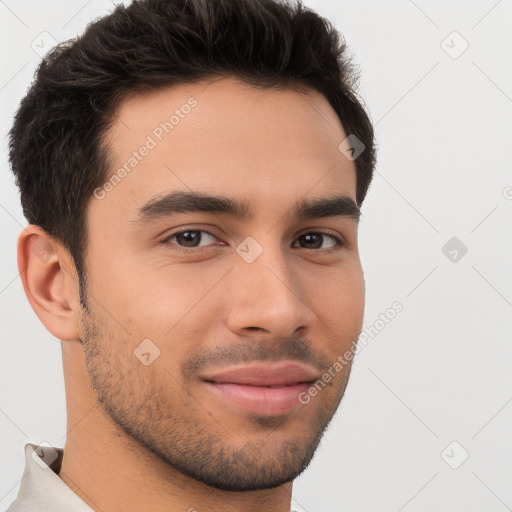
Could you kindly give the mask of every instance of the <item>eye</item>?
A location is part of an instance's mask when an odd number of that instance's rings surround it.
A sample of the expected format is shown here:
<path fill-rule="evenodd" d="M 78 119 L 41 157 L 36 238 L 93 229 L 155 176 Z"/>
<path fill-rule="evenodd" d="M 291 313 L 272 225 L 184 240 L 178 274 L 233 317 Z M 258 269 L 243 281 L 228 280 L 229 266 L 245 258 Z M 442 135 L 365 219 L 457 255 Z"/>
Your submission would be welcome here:
<path fill-rule="evenodd" d="M 196 230 L 188 229 L 173 234 L 161 242 L 165 243 L 169 243 L 175 239 L 178 245 L 182 247 L 186 247 L 191 248 L 201 247 L 208 244 L 200 244 L 204 239 L 208 240 L 208 237 L 215 239 L 216 237 L 212 234 L 207 231 L 203 230 Z"/>
<path fill-rule="evenodd" d="M 340 238 L 330 234 L 319 232 L 309 232 L 301 235 L 296 239 L 306 244 L 306 249 L 328 249 L 332 248 L 336 246 L 342 246 L 343 242 Z M 335 242 L 327 247 L 322 247 L 323 242 L 328 238 L 329 240 Z"/>

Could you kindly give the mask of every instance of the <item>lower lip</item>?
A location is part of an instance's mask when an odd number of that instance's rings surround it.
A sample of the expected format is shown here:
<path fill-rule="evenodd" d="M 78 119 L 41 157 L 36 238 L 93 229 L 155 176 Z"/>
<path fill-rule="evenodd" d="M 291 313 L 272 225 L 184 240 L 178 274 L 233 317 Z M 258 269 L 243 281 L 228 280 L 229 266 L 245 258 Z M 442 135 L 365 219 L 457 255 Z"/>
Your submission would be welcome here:
<path fill-rule="evenodd" d="M 234 384 L 230 383 L 221 383 L 205 382 L 208 389 L 222 398 L 244 409 L 249 412 L 262 415 L 277 415 L 286 413 L 297 407 L 301 404 L 299 400 L 299 395 L 307 390 L 311 385 L 307 383 L 301 383 L 284 387 L 274 388 Z"/>

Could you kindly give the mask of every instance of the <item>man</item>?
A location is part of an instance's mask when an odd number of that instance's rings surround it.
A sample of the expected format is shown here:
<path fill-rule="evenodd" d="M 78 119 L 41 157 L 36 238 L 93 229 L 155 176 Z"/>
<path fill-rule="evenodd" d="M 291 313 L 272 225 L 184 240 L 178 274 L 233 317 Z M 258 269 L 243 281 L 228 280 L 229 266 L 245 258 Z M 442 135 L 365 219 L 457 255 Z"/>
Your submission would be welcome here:
<path fill-rule="evenodd" d="M 10 512 L 43 510 L 62 511 L 290 511 L 293 480 L 307 467 L 345 392 L 364 309 L 364 282 L 358 251 L 357 231 L 360 208 L 372 177 L 375 161 L 372 125 L 354 91 L 354 77 L 342 39 L 327 21 L 302 6 L 271 0 L 139 0 L 91 24 L 82 37 L 55 48 L 42 62 L 34 82 L 20 106 L 10 133 L 10 159 L 29 224 L 19 236 L 18 261 L 26 296 L 44 326 L 62 343 L 68 421 L 65 448 L 27 444 L 25 474 Z"/>

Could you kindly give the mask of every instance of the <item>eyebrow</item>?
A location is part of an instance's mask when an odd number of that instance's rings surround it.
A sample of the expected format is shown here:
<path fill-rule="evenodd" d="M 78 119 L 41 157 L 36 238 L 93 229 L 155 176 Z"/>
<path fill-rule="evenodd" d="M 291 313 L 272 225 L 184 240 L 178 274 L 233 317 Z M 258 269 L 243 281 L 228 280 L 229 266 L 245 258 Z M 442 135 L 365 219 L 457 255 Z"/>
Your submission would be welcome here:
<path fill-rule="evenodd" d="M 135 222 L 144 224 L 162 218 L 182 213 L 195 212 L 204 212 L 214 214 L 221 214 L 231 216 L 241 220 L 248 220 L 253 216 L 245 201 L 221 196 L 215 196 L 194 192 L 173 192 L 151 199 L 137 211 Z M 361 217 L 360 209 L 352 198 L 346 196 L 333 196 L 323 198 L 303 199 L 295 203 L 293 213 L 294 217 L 300 220 L 306 220 L 340 216 L 348 217 L 356 221 Z"/>

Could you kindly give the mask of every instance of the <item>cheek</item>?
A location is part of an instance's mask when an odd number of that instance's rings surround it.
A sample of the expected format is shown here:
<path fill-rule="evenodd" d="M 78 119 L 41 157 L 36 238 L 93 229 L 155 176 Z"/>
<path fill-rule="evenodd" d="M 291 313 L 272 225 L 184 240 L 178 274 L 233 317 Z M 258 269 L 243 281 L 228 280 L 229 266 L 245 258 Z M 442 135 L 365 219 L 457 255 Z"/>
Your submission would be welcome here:
<path fill-rule="evenodd" d="M 342 340 L 348 343 L 357 338 L 362 328 L 365 303 L 365 289 L 364 280 L 362 272 L 354 272 L 346 275 L 335 277 L 327 282 L 311 303 L 315 305 L 314 310 L 318 317 L 320 317 L 333 335 L 337 337 L 338 341 Z"/>
<path fill-rule="evenodd" d="M 219 309 L 219 289 L 216 285 L 225 273 L 226 269 L 213 267 L 199 269 L 199 267 L 171 265 L 169 271 L 149 272 L 145 277 L 145 287 L 139 290 L 137 302 L 145 304 L 148 310 L 148 315 L 154 323 L 166 328 L 162 335 L 170 329 L 181 330 L 189 325 L 199 326 L 201 321 L 208 322 L 213 311 Z"/>
<path fill-rule="evenodd" d="M 128 331 L 135 337 L 164 337 L 176 324 L 176 330 L 192 316 L 196 318 L 207 315 L 219 300 L 211 290 L 225 272 L 225 268 L 212 268 L 207 272 L 191 265 L 182 265 L 170 263 L 166 260 L 154 261 L 150 264 L 124 257 L 118 261 L 105 254 L 103 260 L 98 257 L 96 261 L 104 261 L 104 265 L 98 266 L 91 271 L 90 290 L 95 300 Z"/>

